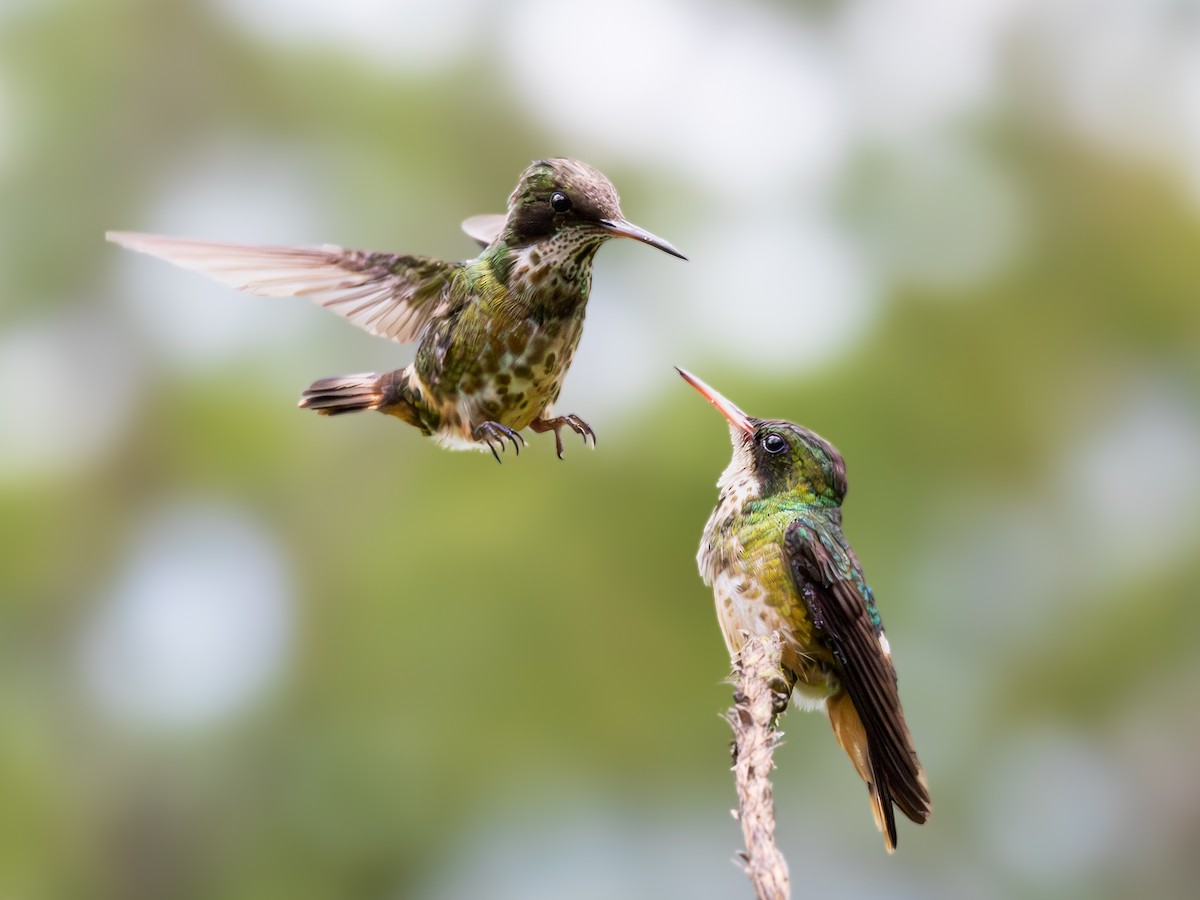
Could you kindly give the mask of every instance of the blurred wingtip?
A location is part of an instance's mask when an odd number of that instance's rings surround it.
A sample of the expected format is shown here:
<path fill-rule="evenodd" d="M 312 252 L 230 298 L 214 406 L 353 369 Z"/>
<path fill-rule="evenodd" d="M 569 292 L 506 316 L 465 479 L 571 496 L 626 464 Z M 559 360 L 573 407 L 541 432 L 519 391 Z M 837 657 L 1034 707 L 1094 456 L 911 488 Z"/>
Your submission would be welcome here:
<path fill-rule="evenodd" d="M 482 247 L 486 248 L 497 239 L 503 230 L 506 220 L 505 214 L 487 213 L 469 217 L 461 223 L 462 230 Z"/>

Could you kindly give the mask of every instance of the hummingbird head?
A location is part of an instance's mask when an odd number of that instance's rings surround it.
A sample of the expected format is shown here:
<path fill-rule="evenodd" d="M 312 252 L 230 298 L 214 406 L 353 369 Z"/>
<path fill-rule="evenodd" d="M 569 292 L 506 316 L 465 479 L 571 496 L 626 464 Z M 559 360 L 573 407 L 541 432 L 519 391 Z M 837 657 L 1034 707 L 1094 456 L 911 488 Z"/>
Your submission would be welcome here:
<path fill-rule="evenodd" d="M 569 244 L 598 245 L 609 238 L 620 237 L 635 239 L 682 259 L 687 259 L 667 242 L 626 220 L 621 211 L 617 191 L 602 173 L 580 161 L 562 158 L 535 161 L 523 174 L 509 199 L 508 210 L 502 234 L 508 247 L 520 247 L 559 236 L 566 237 Z"/>
<path fill-rule="evenodd" d="M 734 456 L 721 481 L 722 488 L 734 481 L 752 483 L 754 496 L 765 497 L 781 494 L 799 494 L 807 502 L 825 506 L 839 507 L 847 491 L 845 464 L 838 450 L 823 438 L 802 426 L 783 420 L 764 420 L 748 416 L 729 400 L 691 373 L 677 368 L 681 376 L 722 413 L 729 423 Z"/>

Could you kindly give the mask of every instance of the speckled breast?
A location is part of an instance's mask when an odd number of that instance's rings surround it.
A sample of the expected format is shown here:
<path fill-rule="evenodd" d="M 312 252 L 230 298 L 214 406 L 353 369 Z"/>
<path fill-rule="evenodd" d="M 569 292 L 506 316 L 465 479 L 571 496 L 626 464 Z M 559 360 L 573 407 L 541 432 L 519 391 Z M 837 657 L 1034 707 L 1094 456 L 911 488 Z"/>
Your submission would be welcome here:
<path fill-rule="evenodd" d="M 525 428 L 556 400 L 582 332 L 583 315 L 576 315 L 540 322 L 533 319 L 502 322 L 496 319 L 489 321 L 476 345 L 475 357 L 459 366 L 448 366 L 457 375 L 452 385 L 443 378 L 439 388 L 445 402 L 441 410 L 441 429 L 469 437 L 473 428 L 486 421 L 495 421 L 517 430 Z"/>
<path fill-rule="evenodd" d="M 732 503 L 728 501 L 718 506 L 708 523 L 698 559 L 702 576 L 713 589 L 718 619 L 731 656 L 739 652 L 745 641 L 744 633 L 765 637 L 778 630 L 784 640 L 784 664 L 797 676 L 796 699 L 807 705 L 822 702 L 834 687 L 829 675 L 827 651 L 815 644 L 811 620 L 804 604 L 792 583 L 780 542 L 775 537 L 776 530 L 762 522 L 755 528 L 731 511 Z"/>

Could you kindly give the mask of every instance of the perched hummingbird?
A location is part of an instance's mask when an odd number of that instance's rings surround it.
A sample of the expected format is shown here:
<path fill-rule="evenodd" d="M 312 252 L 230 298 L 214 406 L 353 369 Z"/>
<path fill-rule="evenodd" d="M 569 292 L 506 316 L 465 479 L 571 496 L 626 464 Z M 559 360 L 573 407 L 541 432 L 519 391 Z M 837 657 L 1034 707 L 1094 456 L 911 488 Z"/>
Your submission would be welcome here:
<path fill-rule="evenodd" d="M 730 424 L 733 458 L 719 480 L 720 499 L 706 526 L 697 559 L 702 579 L 714 589 L 720 626 L 731 655 L 737 655 L 749 635 L 766 636 L 779 631 L 783 645 L 782 664 L 790 696 L 803 708 L 825 707 L 837 739 L 867 785 L 876 822 L 891 853 L 897 840 L 893 803 L 915 823 L 925 823 L 932 809 L 927 784 L 903 716 L 890 649 L 876 605 L 856 556 L 842 533 L 840 507 L 847 489 L 844 463 L 835 447 L 808 429 L 787 421 L 754 419 L 698 378 L 680 368 L 681 376 L 719 409 Z"/>
<path fill-rule="evenodd" d="M 632 238 L 684 259 L 673 246 L 623 218 L 616 189 L 602 173 L 580 161 L 559 158 L 535 161 L 523 174 L 510 197 L 506 216 L 477 216 L 464 222 L 464 230 L 484 246 L 479 257 L 461 263 L 420 256 L 349 250 L 330 245 L 317 248 L 293 248 L 213 242 L 109 231 L 108 240 L 207 274 L 241 291 L 264 296 L 308 296 L 376 335 L 418 345 L 413 363 L 396 371 L 321 378 L 304 391 L 299 405 L 327 416 L 372 409 L 400 418 L 451 449 L 490 449 L 497 461 L 507 439 L 519 454 L 523 428 L 555 433 L 557 455 L 562 458 L 561 430 L 566 426 L 594 444 L 594 431 L 575 414 L 555 415 L 552 410 L 581 335 L 595 252 L 610 237 Z"/>

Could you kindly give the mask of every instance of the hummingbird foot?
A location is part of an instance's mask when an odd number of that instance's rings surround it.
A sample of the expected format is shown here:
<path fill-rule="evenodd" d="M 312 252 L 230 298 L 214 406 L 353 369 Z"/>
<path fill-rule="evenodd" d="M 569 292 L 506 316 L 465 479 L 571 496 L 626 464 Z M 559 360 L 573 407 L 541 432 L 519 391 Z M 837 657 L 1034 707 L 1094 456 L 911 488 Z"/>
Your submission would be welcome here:
<path fill-rule="evenodd" d="M 798 679 L 795 673 L 790 669 L 784 666 L 770 685 L 772 704 L 772 718 L 777 718 L 785 712 L 789 704 L 793 690 Z"/>
<path fill-rule="evenodd" d="M 595 448 L 596 438 L 593 429 L 574 413 L 549 419 L 536 419 L 529 424 L 530 429 L 537 433 L 542 433 L 553 430 L 555 436 L 557 457 L 563 459 L 563 445 L 561 435 L 562 427 L 568 427 L 581 436 L 586 444 L 590 442 L 593 449 Z"/>
<path fill-rule="evenodd" d="M 778 718 L 787 710 L 791 694 L 791 691 L 785 687 L 780 683 L 776 683 L 771 686 L 772 712 L 772 718 Z"/>
<path fill-rule="evenodd" d="M 518 456 L 522 445 L 526 444 L 524 438 L 516 431 L 495 421 L 486 421 L 478 426 L 473 430 L 472 435 L 476 440 L 484 442 L 491 451 L 497 462 L 501 462 L 499 452 L 506 449 L 505 440 L 510 441 Z"/>

